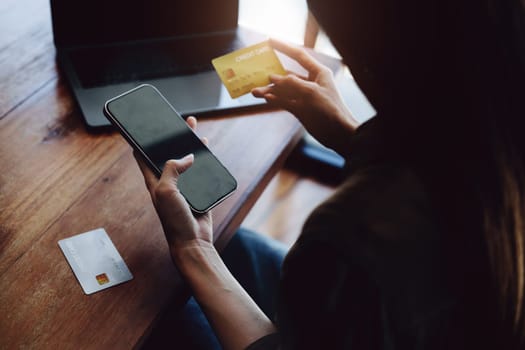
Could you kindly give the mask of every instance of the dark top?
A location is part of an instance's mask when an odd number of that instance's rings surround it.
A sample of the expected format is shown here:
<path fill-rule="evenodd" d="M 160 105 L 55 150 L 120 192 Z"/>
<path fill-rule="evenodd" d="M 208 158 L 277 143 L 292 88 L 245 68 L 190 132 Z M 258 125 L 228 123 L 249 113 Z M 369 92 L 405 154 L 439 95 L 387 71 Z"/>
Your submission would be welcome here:
<path fill-rule="evenodd" d="M 301 235 L 287 256 L 283 266 L 276 323 L 279 332 L 265 337 L 251 345 L 248 349 L 434 349 L 455 348 L 453 333 L 462 331 L 455 322 L 455 310 L 459 300 L 454 294 L 442 261 L 444 252 L 440 226 L 422 182 L 411 168 L 397 159 L 395 154 L 384 143 L 380 123 L 373 119 L 358 128 L 353 141 L 351 158 L 347 160 L 349 176 L 336 193 L 313 212 L 305 224 Z"/>

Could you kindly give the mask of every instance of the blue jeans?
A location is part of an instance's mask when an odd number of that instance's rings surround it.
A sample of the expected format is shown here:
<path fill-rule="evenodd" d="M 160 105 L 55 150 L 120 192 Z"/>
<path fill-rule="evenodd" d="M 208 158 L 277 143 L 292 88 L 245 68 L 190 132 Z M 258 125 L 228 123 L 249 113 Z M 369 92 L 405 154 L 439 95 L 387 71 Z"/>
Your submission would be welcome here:
<path fill-rule="evenodd" d="M 271 320 L 275 314 L 275 306 L 282 263 L 288 249 L 283 244 L 263 235 L 241 228 L 237 232 L 221 254 L 224 262 L 235 277 L 257 304 Z M 172 331 L 167 341 L 155 341 L 146 343 L 144 347 L 157 349 L 161 348 L 199 350 L 213 350 L 222 348 L 206 318 L 193 296 L 183 308 L 170 321 L 170 327 Z"/>

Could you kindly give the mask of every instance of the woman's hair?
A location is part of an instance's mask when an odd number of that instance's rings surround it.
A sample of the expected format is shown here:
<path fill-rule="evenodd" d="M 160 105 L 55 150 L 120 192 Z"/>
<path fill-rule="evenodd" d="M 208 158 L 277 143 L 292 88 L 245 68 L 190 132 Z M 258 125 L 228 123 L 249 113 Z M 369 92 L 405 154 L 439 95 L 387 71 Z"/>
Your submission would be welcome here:
<path fill-rule="evenodd" d="M 417 169 L 425 182 L 440 218 L 448 248 L 446 260 L 454 284 L 463 297 L 464 321 L 470 329 L 465 331 L 465 337 L 477 338 L 480 344 L 489 345 L 488 339 L 505 348 L 525 346 L 525 0 L 309 0 L 312 11 L 342 54 L 359 84 L 375 106 L 389 133 L 386 141 L 399 158 Z M 355 21 L 363 27 L 356 28 Z"/>
<path fill-rule="evenodd" d="M 488 104 L 491 108 L 486 109 L 494 114 L 485 117 L 495 119 L 492 147 L 492 163 L 496 171 L 496 181 L 486 186 L 494 188 L 494 199 L 489 196 L 481 203 L 484 221 L 484 237 L 490 265 L 490 271 L 497 301 L 498 317 L 504 328 L 521 347 L 525 346 L 525 137 L 523 137 L 525 112 L 525 3 L 521 0 L 485 0 L 485 4 L 495 34 L 494 39 L 496 43 L 495 55 L 501 68 L 496 70 L 493 92 L 495 99 Z M 498 70 L 505 72 L 498 77 Z"/>
<path fill-rule="evenodd" d="M 472 325 L 471 334 L 482 342 L 490 333 L 495 345 L 517 348 L 524 346 L 525 324 L 524 282 L 525 276 L 525 140 L 523 133 L 525 129 L 525 10 L 520 0 L 444 1 L 443 6 L 449 6 L 445 12 L 450 32 L 445 32 L 441 44 L 445 54 L 453 57 L 440 57 L 446 62 L 434 78 L 438 89 L 431 89 L 433 95 L 451 100 L 429 116 L 434 119 L 428 125 L 410 115 L 408 121 L 423 128 L 417 143 L 428 147 L 421 147 L 419 151 L 428 152 L 429 156 L 415 152 L 416 159 L 422 159 L 437 204 L 447 223 L 449 246 L 457 245 L 457 249 L 451 248 L 451 271 L 461 271 L 465 277 L 456 284 L 463 285 L 465 296 L 465 308 L 471 316 L 464 318 Z M 439 99 L 421 94 L 432 102 L 438 105 Z M 434 162 L 439 159 L 444 168 L 435 171 L 441 165 Z M 489 333 L 480 333 L 484 328 Z"/>

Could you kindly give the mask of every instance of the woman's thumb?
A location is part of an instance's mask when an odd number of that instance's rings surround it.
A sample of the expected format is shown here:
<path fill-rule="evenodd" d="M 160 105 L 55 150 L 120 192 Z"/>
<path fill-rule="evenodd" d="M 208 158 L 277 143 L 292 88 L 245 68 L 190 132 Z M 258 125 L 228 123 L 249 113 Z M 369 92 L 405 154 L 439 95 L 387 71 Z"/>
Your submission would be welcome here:
<path fill-rule="evenodd" d="M 194 154 L 189 154 L 184 157 L 180 159 L 174 160 L 168 160 L 165 165 L 165 168 L 161 177 L 161 179 L 165 176 L 173 177 L 177 178 L 181 174 L 185 172 L 194 162 Z"/>

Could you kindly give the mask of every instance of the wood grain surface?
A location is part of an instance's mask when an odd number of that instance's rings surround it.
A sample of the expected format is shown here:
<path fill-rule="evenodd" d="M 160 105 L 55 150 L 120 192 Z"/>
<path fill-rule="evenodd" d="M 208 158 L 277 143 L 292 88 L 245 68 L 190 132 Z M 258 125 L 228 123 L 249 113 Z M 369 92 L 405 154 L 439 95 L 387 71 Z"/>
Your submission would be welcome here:
<path fill-rule="evenodd" d="M 89 134 L 85 128 L 70 92 L 56 66 L 50 21 L 49 2 L 45 0 L 1 0 L 0 5 L 0 165 L 0 283 L 0 348 L 123 349 L 138 347 L 166 305 L 184 296 L 186 291 L 170 259 L 162 230 L 130 148 L 117 133 Z M 300 137 L 303 129 L 289 113 L 278 111 L 230 114 L 199 122 L 197 133 L 210 138 L 210 147 L 237 179 L 239 185 L 235 194 L 213 210 L 216 244 L 220 248 L 225 245 Z M 57 245 L 58 240 L 99 227 L 104 227 L 135 277 L 132 281 L 89 296 L 84 294 Z"/>

